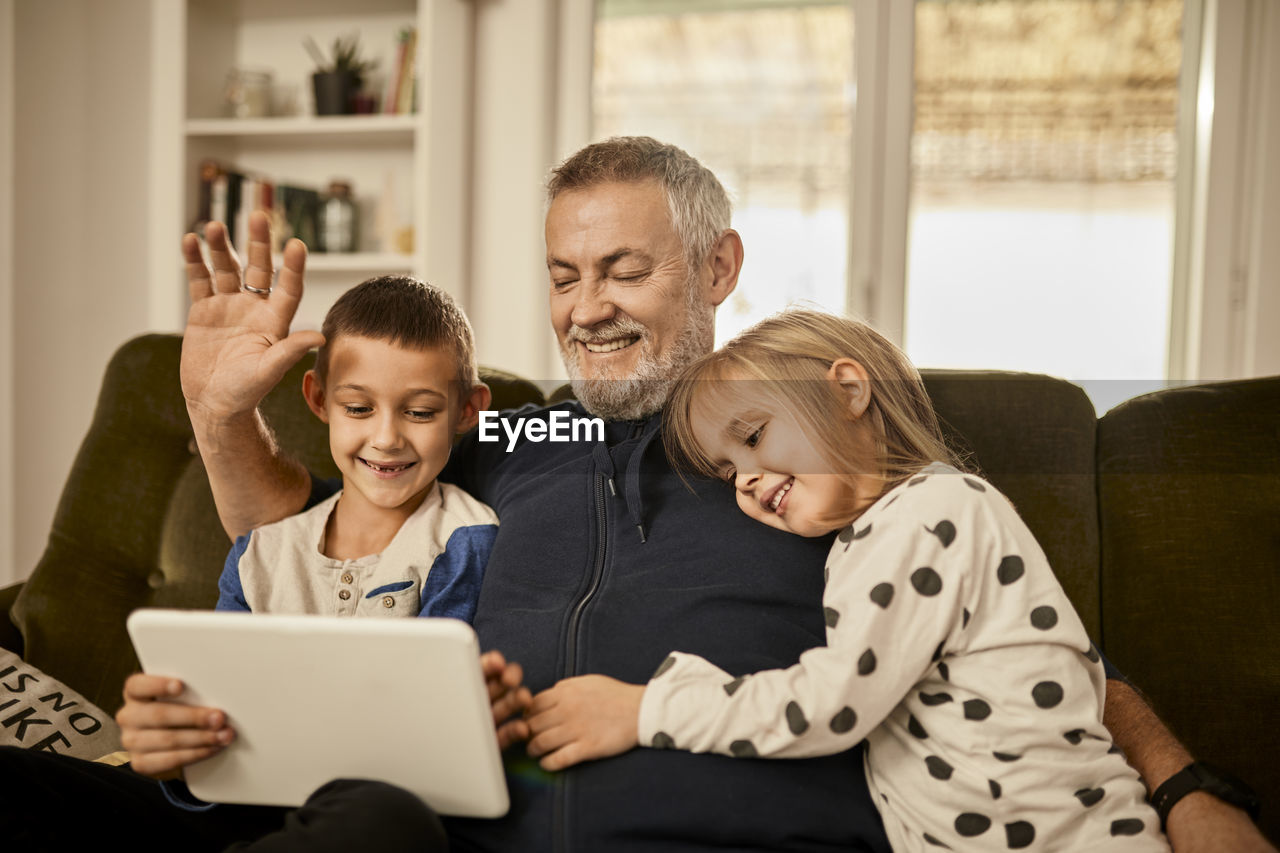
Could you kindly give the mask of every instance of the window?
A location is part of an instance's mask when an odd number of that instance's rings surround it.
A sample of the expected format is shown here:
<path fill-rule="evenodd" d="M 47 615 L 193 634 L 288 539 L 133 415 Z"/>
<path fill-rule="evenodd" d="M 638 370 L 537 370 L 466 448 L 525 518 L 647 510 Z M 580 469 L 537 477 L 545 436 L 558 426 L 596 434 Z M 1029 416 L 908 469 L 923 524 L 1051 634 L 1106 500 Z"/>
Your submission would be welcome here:
<path fill-rule="evenodd" d="M 883 23 L 901 9 L 871 2 L 596 0 L 592 137 L 644 133 L 683 146 L 719 174 L 735 199 L 735 226 L 743 235 L 748 255 L 738 290 L 718 313 L 719 340 L 790 303 L 807 302 L 834 311 L 863 309 L 922 366 L 1042 371 L 1082 382 L 1100 409 L 1164 380 L 1167 357 L 1183 0 L 918 0 L 905 34 L 915 67 L 893 61 L 904 45 Z M 904 204 L 909 191 L 906 236 L 890 235 L 880 251 L 906 256 L 906 274 L 882 272 L 870 298 L 860 301 L 861 282 L 850 282 L 850 246 L 867 246 L 856 231 Z M 911 99 L 910 143 L 900 152 L 883 140 L 854 152 L 854 112 L 859 92 L 869 106 L 873 97 Z M 862 224 L 850 217 L 852 175 L 876 175 L 893 157 L 910 159 L 909 189 L 887 185 Z M 859 65 L 855 51 L 868 41 L 881 57 Z M 889 311 L 866 309 L 877 300 L 901 302 Z"/>

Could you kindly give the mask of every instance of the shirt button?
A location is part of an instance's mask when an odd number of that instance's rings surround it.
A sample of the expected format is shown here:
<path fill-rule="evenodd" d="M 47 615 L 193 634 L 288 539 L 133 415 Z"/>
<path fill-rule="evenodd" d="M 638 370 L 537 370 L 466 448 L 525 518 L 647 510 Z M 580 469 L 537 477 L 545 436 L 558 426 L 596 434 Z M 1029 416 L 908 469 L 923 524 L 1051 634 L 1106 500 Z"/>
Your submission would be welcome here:
<path fill-rule="evenodd" d="M 383 596 L 382 603 L 385 608 L 393 608 L 395 603 L 393 597 L 389 596 Z"/>
<path fill-rule="evenodd" d="M 343 601 L 350 599 L 351 594 L 349 590 L 344 589 L 340 590 L 338 594 L 340 599 L 345 600 Z"/>
<path fill-rule="evenodd" d="M 345 584 L 350 584 L 353 580 L 353 575 L 349 572 L 345 572 L 341 577 L 341 582 Z"/>

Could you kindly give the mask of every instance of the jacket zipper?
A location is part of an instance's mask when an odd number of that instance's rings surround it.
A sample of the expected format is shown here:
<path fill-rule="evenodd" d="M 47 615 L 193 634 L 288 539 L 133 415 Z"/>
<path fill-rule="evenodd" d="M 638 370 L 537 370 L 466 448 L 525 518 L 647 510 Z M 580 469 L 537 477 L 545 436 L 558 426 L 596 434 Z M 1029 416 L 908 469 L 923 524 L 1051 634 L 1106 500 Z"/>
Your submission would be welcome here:
<path fill-rule="evenodd" d="M 571 611 L 566 640 L 566 672 L 562 673 L 562 677 L 577 675 L 577 635 L 583 612 L 599 588 L 602 578 L 607 549 L 606 486 L 608 478 L 597 475 L 595 485 L 596 530 L 597 536 L 592 573 L 589 585 Z M 557 787 L 556 794 L 558 800 L 553 831 L 553 850 L 562 853 L 568 852 L 568 801 L 567 788 L 569 781 L 567 777 L 562 777 L 562 783 Z"/>

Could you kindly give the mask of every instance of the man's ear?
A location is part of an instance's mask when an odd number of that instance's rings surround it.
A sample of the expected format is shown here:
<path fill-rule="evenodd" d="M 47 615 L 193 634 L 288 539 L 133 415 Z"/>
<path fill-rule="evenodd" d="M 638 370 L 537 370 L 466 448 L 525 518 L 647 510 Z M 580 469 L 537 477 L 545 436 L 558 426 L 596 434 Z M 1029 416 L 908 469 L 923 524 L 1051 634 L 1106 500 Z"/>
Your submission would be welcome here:
<path fill-rule="evenodd" d="M 711 306 L 720 306 L 736 287 L 744 258 L 744 247 L 740 235 L 734 229 L 727 229 L 720 234 L 712 248 L 706 263 L 710 270 L 711 277 L 706 295 Z"/>
<path fill-rule="evenodd" d="M 327 412 L 325 406 L 325 395 L 324 386 L 314 370 L 309 370 L 304 374 L 302 391 L 310 410 L 324 423 L 328 424 Z"/>
<path fill-rule="evenodd" d="M 845 399 L 850 415 L 855 420 L 863 415 L 871 400 L 871 383 L 865 368 L 857 361 L 850 358 L 839 358 L 832 363 L 827 373 L 827 378 L 838 386 L 841 396 Z"/>
<path fill-rule="evenodd" d="M 477 425 L 480 412 L 489 409 L 491 402 L 491 391 L 487 385 L 479 382 L 463 400 L 454 432 L 458 434 L 465 433 Z"/>

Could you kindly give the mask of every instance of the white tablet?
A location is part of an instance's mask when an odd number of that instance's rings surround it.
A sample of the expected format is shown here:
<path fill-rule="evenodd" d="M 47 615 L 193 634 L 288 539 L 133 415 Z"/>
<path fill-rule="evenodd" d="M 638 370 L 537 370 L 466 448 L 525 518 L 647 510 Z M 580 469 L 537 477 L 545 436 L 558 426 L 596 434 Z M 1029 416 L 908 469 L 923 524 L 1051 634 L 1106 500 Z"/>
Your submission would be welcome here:
<path fill-rule="evenodd" d="M 143 609 L 132 612 L 126 625 L 145 672 L 182 679 L 187 688 L 178 701 L 224 709 L 238 737 L 218 755 L 185 768 L 186 782 L 194 795 L 210 802 L 298 806 L 321 785 L 340 777 L 384 780 L 414 792 L 440 814 L 494 818 L 507 812 L 508 796 L 473 629 L 453 619 L 371 619 Z"/>

